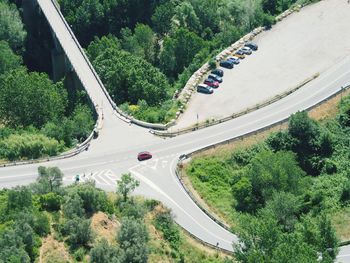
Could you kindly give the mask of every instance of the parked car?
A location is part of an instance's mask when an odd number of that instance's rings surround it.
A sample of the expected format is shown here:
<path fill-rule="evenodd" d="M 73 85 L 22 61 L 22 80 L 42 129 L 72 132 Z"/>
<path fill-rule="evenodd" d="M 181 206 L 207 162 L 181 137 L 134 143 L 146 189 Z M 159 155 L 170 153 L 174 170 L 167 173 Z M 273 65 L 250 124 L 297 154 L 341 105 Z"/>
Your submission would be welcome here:
<path fill-rule="evenodd" d="M 237 57 L 230 57 L 227 59 L 231 61 L 235 64 L 239 64 L 240 63 L 240 59 Z"/>
<path fill-rule="evenodd" d="M 217 69 L 219 68 L 212 70 L 211 73 L 221 77 L 225 76 L 224 75 L 224 73 L 222 69 Z"/>
<path fill-rule="evenodd" d="M 214 92 L 213 88 L 208 86 L 209 85 L 203 84 L 199 84 L 197 87 L 197 92 L 208 94 L 212 94 Z"/>
<path fill-rule="evenodd" d="M 234 53 L 235 56 L 241 59 L 244 59 L 245 57 L 244 52 L 240 49 L 238 50 Z"/>
<path fill-rule="evenodd" d="M 204 81 L 204 85 L 205 84 L 213 88 L 218 88 L 219 86 L 219 82 L 213 79 L 208 78 Z"/>
<path fill-rule="evenodd" d="M 137 158 L 140 162 L 141 161 L 145 160 L 150 159 L 152 158 L 152 154 L 150 152 L 146 151 L 138 153 Z"/>
<path fill-rule="evenodd" d="M 247 47 L 248 47 L 254 51 L 258 50 L 258 45 L 252 42 L 248 42 L 244 45 Z"/>
<path fill-rule="evenodd" d="M 212 79 L 220 83 L 222 83 L 223 80 L 222 77 L 218 76 L 214 74 L 209 74 L 208 77 L 210 79 Z"/>
<path fill-rule="evenodd" d="M 234 67 L 234 63 L 232 61 L 226 60 L 225 61 L 221 61 L 220 64 L 221 67 L 231 69 Z"/>
<path fill-rule="evenodd" d="M 252 50 L 248 47 L 244 46 L 246 47 L 241 48 L 241 50 L 242 50 L 244 54 L 248 55 L 252 54 Z"/>

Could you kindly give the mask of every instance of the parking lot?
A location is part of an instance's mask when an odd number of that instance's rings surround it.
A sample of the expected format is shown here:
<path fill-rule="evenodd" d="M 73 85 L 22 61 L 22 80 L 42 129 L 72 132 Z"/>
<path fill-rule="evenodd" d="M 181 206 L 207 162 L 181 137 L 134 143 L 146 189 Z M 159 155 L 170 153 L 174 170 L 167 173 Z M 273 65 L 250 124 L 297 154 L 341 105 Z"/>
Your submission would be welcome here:
<path fill-rule="evenodd" d="M 211 118 L 221 118 L 253 106 L 294 87 L 317 72 L 321 73 L 339 62 L 350 54 L 350 4 L 345 0 L 325 0 L 306 7 L 299 12 L 291 15 L 268 31 L 262 33 L 253 40 L 259 45 L 259 50 L 248 56 L 232 69 L 224 69 L 224 76 L 219 88 L 215 89 L 213 94 L 207 94 L 195 93 L 192 97 L 185 112 L 180 118 L 177 125 L 171 129 L 177 129 L 187 127 L 197 122 L 203 122 Z"/>

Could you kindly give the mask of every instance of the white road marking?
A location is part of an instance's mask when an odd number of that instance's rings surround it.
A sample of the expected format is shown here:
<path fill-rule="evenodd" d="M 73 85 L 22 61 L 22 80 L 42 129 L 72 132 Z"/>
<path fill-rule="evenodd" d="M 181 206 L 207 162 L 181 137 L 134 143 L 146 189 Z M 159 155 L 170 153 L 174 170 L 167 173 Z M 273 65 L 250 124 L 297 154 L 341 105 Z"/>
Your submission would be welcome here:
<path fill-rule="evenodd" d="M 129 171 L 138 178 L 156 191 L 165 197 L 170 201 L 179 209 L 185 214 L 194 222 L 198 225 L 201 226 L 199 223 L 176 202 L 162 190 L 151 181 L 147 178 L 141 174 L 131 168 L 130 167 Z M 211 235 L 217 239 L 227 243 L 227 242 L 231 244 L 231 241 L 228 241 L 220 237 L 208 230 L 203 227 L 202 228 L 204 229 Z"/>

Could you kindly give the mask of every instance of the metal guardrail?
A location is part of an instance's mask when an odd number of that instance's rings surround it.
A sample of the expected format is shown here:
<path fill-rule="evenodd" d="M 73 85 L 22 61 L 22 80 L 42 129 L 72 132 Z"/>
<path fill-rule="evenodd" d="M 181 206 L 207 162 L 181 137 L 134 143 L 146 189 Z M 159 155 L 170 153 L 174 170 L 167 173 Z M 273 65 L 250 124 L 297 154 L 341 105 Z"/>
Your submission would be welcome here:
<path fill-rule="evenodd" d="M 176 131 L 172 132 L 164 132 L 153 130 L 149 131 L 152 133 L 159 136 L 164 137 L 172 137 L 190 132 L 208 127 L 222 123 L 239 117 L 269 105 L 293 93 L 310 82 L 315 79 L 319 76 L 318 72 L 311 77 L 305 80 L 299 84 L 295 87 L 287 91 L 277 95 L 268 100 L 256 105 L 256 106 L 248 108 L 237 113 L 234 113 L 230 116 L 215 120 L 214 121 L 201 123 L 197 125 L 192 126 L 188 128 L 180 129 Z"/>
<path fill-rule="evenodd" d="M 187 159 L 194 155 L 216 147 L 236 141 L 260 133 L 269 129 L 275 127 L 284 123 L 289 119 L 289 117 L 267 126 L 266 126 L 254 131 L 235 137 L 216 143 L 209 145 L 186 154 L 182 154 L 179 158 L 175 170 L 175 174 L 183 188 L 196 205 L 209 217 L 218 224 L 225 229 L 231 232 L 230 228 L 216 216 L 211 212 L 204 208 L 197 199 L 187 187 L 184 183 L 182 179 L 182 162 Z M 340 94 L 350 88 L 350 84 L 344 87 L 343 87 L 334 93 L 330 96 L 326 98 L 314 105 L 309 107 L 304 110 L 308 111 L 320 105 L 321 104 L 326 102 Z M 193 237 L 197 240 L 206 245 L 224 252 L 232 254 L 232 252 L 222 248 L 214 246 L 196 237 Z M 350 244 L 350 241 L 345 241 L 340 243 L 340 246 L 342 246 Z M 192 237 L 193 235 L 187 231 Z"/>

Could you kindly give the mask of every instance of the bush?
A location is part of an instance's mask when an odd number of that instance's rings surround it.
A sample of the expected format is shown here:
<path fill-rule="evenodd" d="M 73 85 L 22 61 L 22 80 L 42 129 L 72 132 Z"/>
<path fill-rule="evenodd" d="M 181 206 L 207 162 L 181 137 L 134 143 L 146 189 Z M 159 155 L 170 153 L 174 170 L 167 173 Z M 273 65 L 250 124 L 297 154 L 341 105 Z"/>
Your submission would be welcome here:
<path fill-rule="evenodd" d="M 36 159 L 40 157 L 57 155 L 59 153 L 63 151 L 64 147 L 57 140 L 49 138 L 42 134 L 26 133 L 22 134 L 13 134 L 2 140 L 0 140 L 0 158 L 4 158 L 11 161 L 16 160 L 23 158 L 32 159 Z"/>
<path fill-rule="evenodd" d="M 62 197 L 55 193 L 51 192 L 43 195 L 40 195 L 39 201 L 40 203 L 41 209 L 48 211 L 58 211 L 60 208 Z"/>

